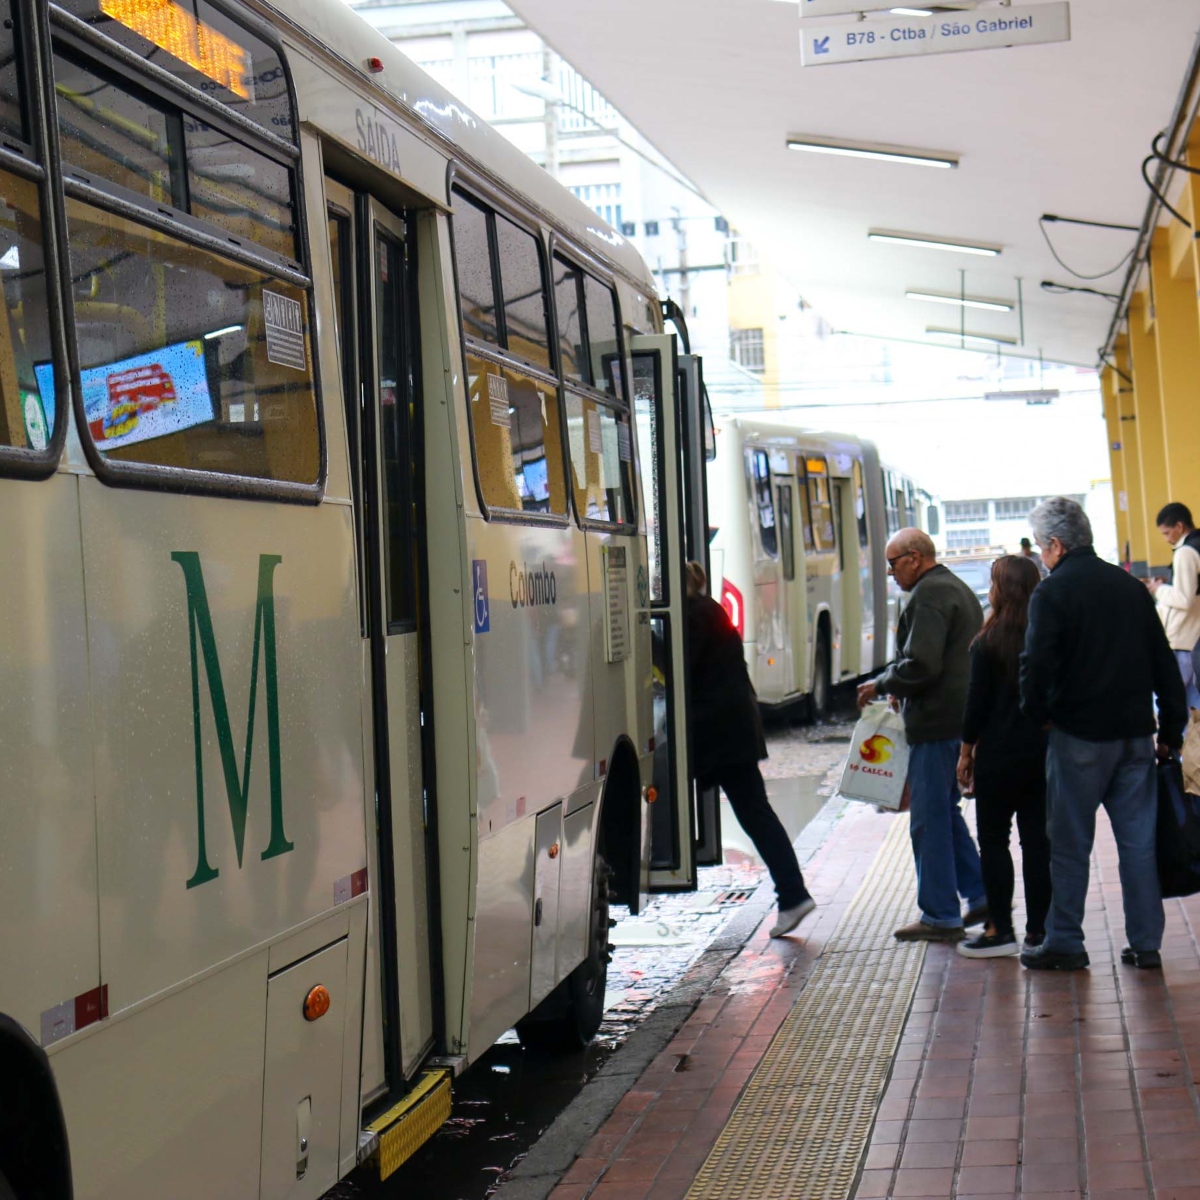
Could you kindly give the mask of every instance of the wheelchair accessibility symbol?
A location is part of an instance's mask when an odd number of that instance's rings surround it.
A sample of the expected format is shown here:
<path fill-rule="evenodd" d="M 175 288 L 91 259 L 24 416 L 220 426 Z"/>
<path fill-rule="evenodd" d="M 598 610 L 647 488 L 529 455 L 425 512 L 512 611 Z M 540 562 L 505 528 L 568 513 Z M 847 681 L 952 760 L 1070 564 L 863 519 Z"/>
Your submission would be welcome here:
<path fill-rule="evenodd" d="M 490 614 L 487 577 L 487 565 L 486 560 L 472 560 L 474 619 L 474 630 L 476 634 L 490 632 Z"/>

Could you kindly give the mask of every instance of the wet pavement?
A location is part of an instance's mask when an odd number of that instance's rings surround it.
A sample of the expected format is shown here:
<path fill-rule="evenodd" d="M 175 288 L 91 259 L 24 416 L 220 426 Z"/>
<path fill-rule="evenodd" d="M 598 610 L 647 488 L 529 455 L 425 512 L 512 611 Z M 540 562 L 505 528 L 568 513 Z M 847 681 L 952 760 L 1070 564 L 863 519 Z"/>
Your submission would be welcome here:
<path fill-rule="evenodd" d="M 654 897 L 637 918 L 618 906 L 612 911 L 617 923 L 610 936 L 615 948 L 609 970 L 604 1021 L 593 1044 L 579 1054 L 541 1054 L 523 1049 L 511 1030 L 454 1083 L 453 1115 L 433 1139 L 382 1185 L 369 1170 L 358 1171 L 328 1196 L 337 1200 L 397 1200 L 406 1196 L 428 1200 L 485 1200 L 552 1122 L 679 981 L 749 899 L 766 875 L 763 866 L 722 798 L 723 866 L 700 869 L 698 892 Z M 770 797 L 791 838 L 795 839 L 836 789 L 837 771 L 853 727 L 852 699 L 843 695 L 834 721 L 818 725 L 767 724 L 770 758 L 762 765 Z"/>

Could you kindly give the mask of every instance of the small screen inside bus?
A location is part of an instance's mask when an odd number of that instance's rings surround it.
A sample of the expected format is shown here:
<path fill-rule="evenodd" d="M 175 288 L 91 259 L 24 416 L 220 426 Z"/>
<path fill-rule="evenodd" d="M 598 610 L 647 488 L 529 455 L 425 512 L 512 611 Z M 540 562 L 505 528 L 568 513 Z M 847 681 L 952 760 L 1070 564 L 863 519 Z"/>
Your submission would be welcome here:
<path fill-rule="evenodd" d="M 158 438 L 213 420 L 216 414 L 209 384 L 203 341 L 195 340 L 167 346 L 162 349 L 81 371 L 82 393 L 89 431 L 98 448 L 105 451 Z M 51 428 L 55 406 L 53 373 L 48 363 L 34 368 Z"/>

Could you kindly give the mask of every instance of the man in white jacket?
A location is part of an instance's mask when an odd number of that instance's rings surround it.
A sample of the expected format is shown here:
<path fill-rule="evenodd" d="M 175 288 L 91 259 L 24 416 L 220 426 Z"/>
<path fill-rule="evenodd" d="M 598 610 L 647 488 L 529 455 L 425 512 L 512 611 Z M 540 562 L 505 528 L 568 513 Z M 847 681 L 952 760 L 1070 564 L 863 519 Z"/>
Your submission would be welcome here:
<path fill-rule="evenodd" d="M 1172 579 L 1170 584 L 1157 580 L 1149 581 L 1168 640 L 1178 662 L 1187 693 L 1187 701 L 1190 708 L 1200 708 L 1200 693 L 1193 663 L 1193 650 L 1200 641 L 1200 553 L 1197 548 L 1200 536 L 1194 526 L 1190 510 L 1182 503 L 1174 502 L 1165 506 L 1157 515 L 1156 523 L 1160 532 L 1174 549 Z"/>

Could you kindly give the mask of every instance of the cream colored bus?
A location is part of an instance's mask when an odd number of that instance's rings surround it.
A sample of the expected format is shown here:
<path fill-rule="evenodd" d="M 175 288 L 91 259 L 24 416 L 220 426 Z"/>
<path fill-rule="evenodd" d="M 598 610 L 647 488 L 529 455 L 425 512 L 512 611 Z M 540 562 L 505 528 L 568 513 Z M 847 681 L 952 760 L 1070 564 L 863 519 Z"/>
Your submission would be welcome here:
<path fill-rule="evenodd" d="M 636 909 L 650 880 L 650 800 L 673 813 L 659 838 L 657 884 L 695 884 L 680 651 L 665 677 L 652 674 L 651 632 L 657 621 L 668 647 L 682 625 L 681 432 L 688 385 L 645 266 L 622 239 L 336 0 L 0 0 L 0 279 L 0 612 L 0 1198 L 317 1197 L 368 1157 L 387 1173 L 446 1117 L 452 1078 L 514 1024 L 529 1041 L 581 1044 L 602 1014 L 610 896 Z M 653 786 L 665 745 L 669 779 Z"/>
<path fill-rule="evenodd" d="M 762 704 L 781 707 L 805 699 L 816 716 L 828 714 L 834 684 L 873 673 L 885 665 L 893 653 L 899 594 L 887 575 L 883 549 L 892 534 L 909 525 L 939 535 L 939 511 L 929 495 L 908 478 L 882 464 L 874 444 L 855 436 L 807 431 L 754 418 L 728 418 L 717 427 L 718 454 L 709 469 L 710 520 L 713 527 L 714 596 L 718 596 L 744 640 L 750 674 Z"/>

